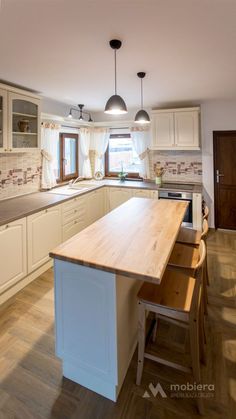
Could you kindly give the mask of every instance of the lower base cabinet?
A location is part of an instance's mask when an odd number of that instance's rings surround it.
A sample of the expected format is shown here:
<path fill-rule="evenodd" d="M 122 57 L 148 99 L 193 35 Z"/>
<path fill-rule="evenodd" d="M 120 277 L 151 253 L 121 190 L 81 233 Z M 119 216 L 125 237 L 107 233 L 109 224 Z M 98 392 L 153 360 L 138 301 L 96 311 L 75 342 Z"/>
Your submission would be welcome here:
<path fill-rule="evenodd" d="M 27 232 L 28 254 L 28 274 L 38 268 L 49 260 L 49 252 L 58 245 L 62 242 L 61 207 L 62 206 L 58 205 L 42 211 L 36 213 L 28 217 L 27 218 Z"/>
<path fill-rule="evenodd" d="M 100 189 L 99 190 L 93 191 L 88 194 L 87 195 L 87 199 L 86 203 L 87 207 L 87 225 L 89 225 L 96 221 L 100 218 L 105 214 L 104 189 Z"/>
<path fill-rule="evenodd" d="M 114 209 L 128 200 L 133 196 L 133 191 L 132 189 L 124 188 L 110 188 L 109 195 L 109 209 L 110 211 Z"/>
<path fill-rule="evenodd" d="M 26 238 L 26 218 L 21 219 L 2 226 L 0 226 L 0 250 L 1 248 L 0 257 L 0 292 L 4 292 L 8 288 L 10 287 L 23 278 L 27 275 L 27 271 Z"/>
<path fill-rule="evenodd" d="M 78 196 L 69 200 L 64 203 L 36 213 L 26 218 L 23 218 L 0 227 L 0 294 L 3 293 L 19 281 L 38 269 L 51 259 L 49 257 L 49 252 L 61 243 L 67 240 L 109 212 L 133 197 L 146 197 L 158 199 L 158 191 L 119 187 L 108 187 L 89 192 L 82 196 Z M 193 193 L 193 228 L 201 230 L 201 202 L 202 198 L 201 194 Z"/>

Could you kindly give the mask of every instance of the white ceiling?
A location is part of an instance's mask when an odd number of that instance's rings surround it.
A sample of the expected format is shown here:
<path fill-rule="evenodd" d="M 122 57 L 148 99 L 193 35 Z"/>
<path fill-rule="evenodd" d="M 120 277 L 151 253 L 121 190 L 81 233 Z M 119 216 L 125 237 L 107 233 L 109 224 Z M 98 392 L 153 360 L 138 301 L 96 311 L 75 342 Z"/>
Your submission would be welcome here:
<path fill-rule="evenodd" d="M 146 71 L 147 75 L 144 84 L 144 99 L 146 107 L 153 107 L 163 104 L 194 102 L 201 102 L 212 99 L 231 99 L 236 97 L 236 0 L 41 0 L 2 0 L 0 12 L 0 78 L 38 91 L 46 96 L 68 104 L 85 103 L 87 109 L 95 111 L 103 110 L 106 101 L 113 93 L 113 52 L 109 46 L 109 39 L 116 38 L 123 40 L 123 47 L 117 52 L 118 70 L 118 93 L 123 96 L 129 108 L 139 107 L 139 81 L 135 74 L 139 71 Z"/>

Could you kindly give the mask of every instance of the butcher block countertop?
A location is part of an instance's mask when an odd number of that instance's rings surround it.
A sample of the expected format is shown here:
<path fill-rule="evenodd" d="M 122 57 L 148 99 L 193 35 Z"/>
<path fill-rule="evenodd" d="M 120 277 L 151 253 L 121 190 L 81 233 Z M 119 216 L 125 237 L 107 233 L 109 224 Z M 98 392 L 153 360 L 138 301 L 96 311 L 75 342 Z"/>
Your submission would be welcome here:
<path fill-rule="evenodd" d="M 126 276 L 159 284 L 160 283 L 178 234 L 183 219 L 188 205 L 187 201 L 163 200 L 153 200 L 146 198 L 131 198 L 131 199 L 62 244 L 50 253 L 50 257 Z"/>

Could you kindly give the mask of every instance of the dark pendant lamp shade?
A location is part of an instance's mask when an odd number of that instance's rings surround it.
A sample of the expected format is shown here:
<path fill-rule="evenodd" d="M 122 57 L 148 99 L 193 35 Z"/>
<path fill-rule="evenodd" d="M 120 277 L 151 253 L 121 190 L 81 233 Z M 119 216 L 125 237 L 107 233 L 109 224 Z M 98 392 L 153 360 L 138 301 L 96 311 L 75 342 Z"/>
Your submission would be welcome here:
<path fill-rule="evenodd" d="M 142 81 L 146 74 L 145 72 L 140 72 L 136 75 L 140 78 L 141 82 L 141 109 L 136 113 L 135 118 L 135 123 L 142 124 L 146 124 L 150 123 L 150 118 L 148 114 L 143 108 L 143 86 Z"/>
<path fill-rule="evenodd" d="M 120 40 L 111 40 L 110 43 L 110 47 L 114 50 L 115 66 L 115 94 L 109 98 L 106 104 L 104 112 L 108 114 L 118 115 L 127 113 L 127 108 L 125 102 L 122 97 L 117 94 L 117 84 L 116 63 L 116 51 L 121 47 L 122 43 Z"/>
<path fill-rule="evenodd" d="M 116 94 L 112 96 L 108 99 L 108 100 L 105 107 L 105 111 L 103 112 L 110 114 L 123 114 L 127 113 L 127 108 L 125 103 L 121 96 L 120 96 Z"/>

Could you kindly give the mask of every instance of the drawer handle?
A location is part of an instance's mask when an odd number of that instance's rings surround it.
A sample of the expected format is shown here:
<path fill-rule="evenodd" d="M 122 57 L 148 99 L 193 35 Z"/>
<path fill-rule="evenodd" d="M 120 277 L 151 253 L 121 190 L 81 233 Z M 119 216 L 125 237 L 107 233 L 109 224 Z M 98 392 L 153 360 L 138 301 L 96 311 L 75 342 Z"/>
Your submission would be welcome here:
<path fill-rule="evenodd" d="M 49 211 L 46 209 L 45 212 L 46 213 Z"/>
<path fill-rule="evenodd" d="M 9 228 L 9 225 L 6 225 L 5 227 L 6 229 Z"/>

